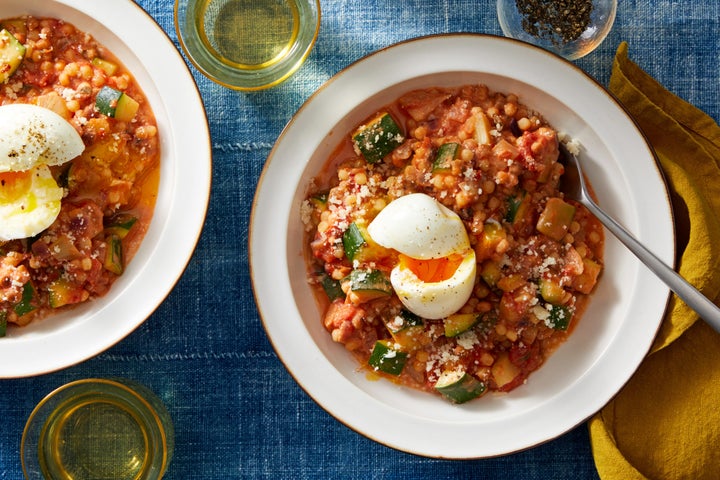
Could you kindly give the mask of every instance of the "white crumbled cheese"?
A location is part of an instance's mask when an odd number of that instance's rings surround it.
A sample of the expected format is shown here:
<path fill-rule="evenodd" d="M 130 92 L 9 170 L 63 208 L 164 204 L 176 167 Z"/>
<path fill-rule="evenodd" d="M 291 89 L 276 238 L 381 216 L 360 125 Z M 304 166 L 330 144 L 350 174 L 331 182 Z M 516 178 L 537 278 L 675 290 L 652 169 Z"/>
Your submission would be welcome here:
<path fill-rule="evenodd" d="M 569 153 L 573 155 L 577 155 L 580 153 L 581 145 L 580 141 L 576 138 L 571 137 L 570 135 L 562 131 L 557 132 L 558 140 L 565 145 Z"/>
<path fill-rule="evenodd" d="M 8 98 L 12 100 L 16 100 L 17 99 L 17 95 L 16 94 L 10 87 L 6 87 L 5 89 L 5 93 Z"/>
<path fill-rule="evenodd" d="M 309 200 L 304 200 L 301 205 L 300 212 L 302 221 L 306 228 L 310 226 L 311 220 L 311 216 L 313 211 L 313 207 Z"/>
<path fill-rule="evenodd" d="M 550 315 L 550 313 L 544 306 L 537 304 L 531 308 L 533 314 L 541 321 L 546 322 Z"/>
<path fill-rule="evenodd" d="M 77 92 L 73 89 L 69 88 L 64 88 L 60 93 L 61 97 L 67 101 L 69 101 L 75 98 Z"/>
<path fill-rule="evenodd" d="M 402 329 L 405 323 L 405 319 L 400 315 L 396 315 L 388 324 L 389 327 L 396 331 Z"/>
<path fill-rule="evenodd" d="M 397 351 L 393 349 L 388 349 L 386 353 L 383 356 L 384 359 L 391 359 L 396 357 L 397 355 Z"/>
<path fill-rule="evenodd" d="M 479 339 L 474 331 L 470 330 L 462 333 L 456 337 L 456 341 L 459 346 L 466 350 L 471 350 L 479 343 Z"/>

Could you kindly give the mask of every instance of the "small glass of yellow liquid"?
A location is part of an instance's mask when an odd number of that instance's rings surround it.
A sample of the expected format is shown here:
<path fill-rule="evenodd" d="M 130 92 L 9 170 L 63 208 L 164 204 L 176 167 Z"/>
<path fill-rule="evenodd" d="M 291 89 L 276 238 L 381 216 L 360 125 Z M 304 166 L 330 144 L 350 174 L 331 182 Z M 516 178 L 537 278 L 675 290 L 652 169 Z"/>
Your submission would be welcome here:
<path fill-rule="evenodd" d="M 157 396 L 144 386 L 129 380 L 85 379 L 69 383 L 53 391 L 38 404 L 29 417 L 21 440 L 21 460 L 26 479 L 107 480 L 153 480 L 162 478 L 171 459 L 174 446 L 174 429 L 169 415 L 164 405 Z"/>
<path fill-rule="evenodd" d="M 304 63 L 316 41 L 320 25 L 320 0 L 175 0 L 174 18 L 175 26 L 181 46 L 190 61 L 206 76 L 217 83 L 236 90 L 259 90 L 276 85 L 288 78 Z"/>

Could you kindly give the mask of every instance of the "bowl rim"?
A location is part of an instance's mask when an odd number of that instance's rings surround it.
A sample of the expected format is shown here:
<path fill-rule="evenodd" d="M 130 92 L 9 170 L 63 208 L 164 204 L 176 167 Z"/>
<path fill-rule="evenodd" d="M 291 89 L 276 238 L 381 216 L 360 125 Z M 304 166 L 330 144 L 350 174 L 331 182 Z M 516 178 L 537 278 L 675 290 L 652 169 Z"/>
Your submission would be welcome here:
<path fill-rule="evenodd" d="M 346 406 L 337 404 L 343 400 L 356 406 L 361 403 L 376 413 L 380 402 L 370 395 L 360 394 L 353 400 L 357 386 L 351 385 L 340 392 L 330 392 L 310 377 L 306 370 L 315 367 L 318 375 L 327 374 L 331 380 L 346 381 L 334 366 L 322 365 L 322 369 L 298 359 L 297 352 L 287 352 L 287 343 L 275 329 L 273 317 L 277 312 L 278 306 L 267 303 L 266 279 L 262 272 L 267 266 L 266 248 L 260 231 L 267 234 L 268 228 L 259 220 L 260 212 L 268 209 L 278 218 L 274 222 L 284 221 L 283 231 L 287 232 L 292 206 L 285 205 L 286 195 L 280 200 L 276 197 L 278 191 L 273 192 L 273 204 L 267 197 L 268 176 L 275 175 L 278 152 L 286 135 L 297 128 L 315 102 L 340 83 L 345 87 L 350 80 L 346 79 L 367 62 L 371 63 L 390 52 L 404 51 L 431 42 L 448 42 L 454 47 L 465 41 L 475 46 L 480 43 L 505 46 L 515 51 L 524 51 L 535 61 L 549 62 L 582 81 L 585 88 L 592 89 L 633 131 L 638 148 L 642 148 L 649 167 L 657 173 L 658 200 L 667 214 L 660 238 L 650 238 L 655 243 L 662 243 L 659 254 L 667 263 L 675 263 L 674 223 L 669 194 L 656 156 L 644 135 L 627 111 L 614 96 L 594 79 L 577 67 L 557 54 L 520 41 L 491 34 L 453 33 L 429 35 L 408 39 L 370 53 L 340 71 L 318 89 L 300 108 L 283 130 L 268 157 L 260 177 L 251 213 L 248 243 L 253 292 L 262 324 L 280 360 L 299 386 L 319 405 L 339 421 L 359 433 L 389 447 L 419 455 L 436 458 L 484 458 L 502 455 L 527 449 L 553 439 L 575 427 L 599 411 L 628 380 L 650 348 L 666 310 L 670 292 L 665 285 L 644 272 L 634 263 L 638 270 L 632 272 L 643 277 L 641 293 L 648 289 L 654 290 L 660 300 L 650 308 L 652 317 L 639 342 L 630 350 L 625 340 L 615 341 L 601 352 L 605 357 L 621 346 L 634 352 L 632 369 L 625 374 L 620 384 L 614 383 L 613 393 L 603 392 L 604 398 L 586 398 L 592 405 L 585 405 L 570 423 L 553 412 L 552 417 L 563 426 L 554 427 L 542 435 L 533 434 L 530 440 L 508 444 L 476 449 L 467 445 L 455 450 L 407 438 L 422 436 L 423 429 L 416 425 L 404 425 L 406 433 L 397 433 L 391 428 L 384 431 L 373 421 L 359 418 Z M 300 316 L 297 304 L 283 304 L 284 323 L 290 317 Z M 311 146 L 303 147 L 301 154 L 320 149 L 313 136 Z M 288 281 L 287 263 L 282 267 L 274 261 L 271 267 L 283 268 L 282 281 Z M 301 188 L 285 178 L 282 183 L 282 188 Z M 565 389 L 577 388 L 575 384 L 587 381 L 588 374 L 583 376 Z M 306 353 L 316 361 L 320 353 L 313 350 Z M 353 109 L 354 105 L 345 107 L 344 114 Z M 304 342 L 308 339 L 293 338 L 294 342 Z M 295 328 L 293 334 L 304 333 Z M 398 419 L 393 428 L 402 423 Z M 354 95 L 348 102 L 356 101 Z M 303 165 L 309 160 L 303 157 Z"/>

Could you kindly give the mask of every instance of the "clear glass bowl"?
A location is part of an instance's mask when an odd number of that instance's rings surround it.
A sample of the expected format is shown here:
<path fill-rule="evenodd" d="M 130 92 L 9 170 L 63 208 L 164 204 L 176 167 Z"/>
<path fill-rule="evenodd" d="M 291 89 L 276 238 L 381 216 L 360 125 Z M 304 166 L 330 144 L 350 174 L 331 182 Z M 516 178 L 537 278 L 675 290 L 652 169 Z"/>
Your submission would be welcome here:
<path fill-rule="evenodd" d="M 207 77 L 219 84 L 232 89 L 249 91 L 264 89 L 278 84 L 291 76 L 305 61 L 316 41 L 319 32 L 321 13 L 319 0 L 175 0 L 174 16 L 175 26 L 182 49 L 193 64 Z"/>
<path fill-rule="evenodd" d="M 497 13 L 499 22 L 505 36 L 536 45 L 558 54 L 569 60 L 575 60 L 588 54 L 600 45 L 611 29 L 616 15 L 617 0 L 497 0 Z"/>
<path fill-rule="evenodd" d="M 84 379 L 69 383 L 53 391 L 38 404 L 29 417 L 21 441 L 21 459 L 23 471 L 28 480 L 55 478 L 86 480 L 112 479 L 117 480 L 159 480 L 163 475 L 171 459 L 174 448 L 174 429 L 168 412 L 161 400 L 145 386 L 126 379 Z"/>

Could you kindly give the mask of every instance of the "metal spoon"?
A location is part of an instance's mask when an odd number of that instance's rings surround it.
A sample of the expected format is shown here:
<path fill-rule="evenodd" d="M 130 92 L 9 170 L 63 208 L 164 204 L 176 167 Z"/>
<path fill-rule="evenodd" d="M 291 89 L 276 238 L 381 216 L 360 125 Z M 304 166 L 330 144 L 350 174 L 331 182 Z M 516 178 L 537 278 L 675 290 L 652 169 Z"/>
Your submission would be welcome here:
<path fill-rule="evenodd" d="M 580 162 L 577 157 L 569 152 L 561 142 L 560 147 L 561 154 L 560 159 L 566 169 L 562 178 L 561 188 L 567 198 L 574 199 L 583 205 L 612 233 L 674 292 L 690 307 L 695 311 L 715 330 L 720 334 L 720 308 L 700 292 L 650 251 L 617 222 L 602 210 L 594 201 L 589 194 Z"/>

